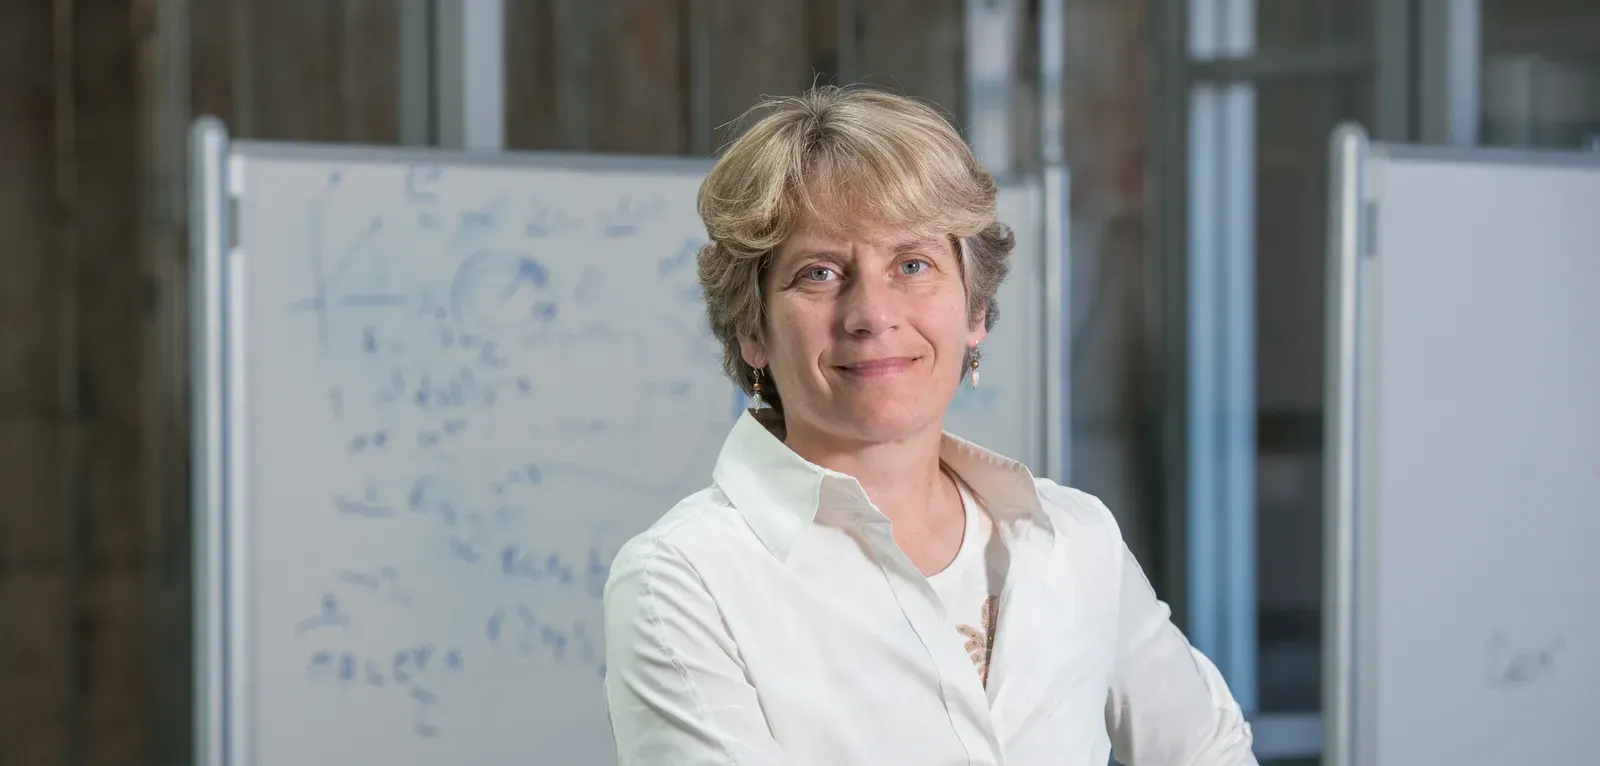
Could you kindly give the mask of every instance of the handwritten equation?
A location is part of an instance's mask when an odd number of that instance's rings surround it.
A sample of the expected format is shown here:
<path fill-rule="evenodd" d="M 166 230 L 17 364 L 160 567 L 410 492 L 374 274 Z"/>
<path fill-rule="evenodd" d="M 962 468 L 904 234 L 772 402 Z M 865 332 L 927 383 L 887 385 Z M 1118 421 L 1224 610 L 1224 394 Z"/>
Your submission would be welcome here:
<path fill-rule="evenodd" d="M 1539 642 L 1513 641 L 1504 631 L 1495 631 L 1486 642 L 1486 680 L 1489 687 L 1501 691 L 1516 689 L 1536 683 L 1555 671 L 1561 654 L 1565 648 L 1565 637 L 1557 636 Z"/>
<path fill-rule="evenodd" d="M 442 710 L 471 704 L 474 686 L 542 666 L 599 683 L 605 672 L 600 603 L 614 549 L 644 525 L 631 519 L 642 506 L 658 514 L 706 479 L 695 460 L 724 435 L 740 399 L 717 370 L 720 348 L 707 332 L 694 263 L 704 240 L 689 196 L 680 199 L 647 190 L 595 195 L 485 190 L 484 184 L 451 185 L 454 169 L 418 166 L 406 169 L 397 200 L 374 207 L 356 172 L 328 171 L 321 195 L 305 214 L 304 292 L 283 306 L 304 333 L 322 400 L 312 413 L 321 455 L 337 455 L 339 477 L 316 516 L 355 543 L 348 560 L 306 578 L 321 583 L 279 635 L 294 643 L 304 684 L 345 698 L 399 700 L 411 711 L 410 732 L 425 739 L 450 735 Z"/>

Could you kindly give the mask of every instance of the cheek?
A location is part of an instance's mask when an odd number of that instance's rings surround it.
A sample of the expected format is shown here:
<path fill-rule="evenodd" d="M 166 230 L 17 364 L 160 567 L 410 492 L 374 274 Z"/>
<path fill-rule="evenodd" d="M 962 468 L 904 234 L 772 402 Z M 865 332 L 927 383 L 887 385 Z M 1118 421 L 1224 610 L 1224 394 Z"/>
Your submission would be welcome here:
<path fill-rule="evenodd" d="M 772 305 L 769 311 L 770 347 L 774 353 L 790 360 L 804 360 L 817 356 L 830 336 L 830 318 L 819 307 L 792 301 Z"/>
<path fill-rule="evenodd" d="M 967 315 L 964 295 L 959 295 L 954 298 L 944 297 L 926 306 L 920 324 L 928 341 L 939 348 L 966 348 L 971 334 L 971 328 Z"/>

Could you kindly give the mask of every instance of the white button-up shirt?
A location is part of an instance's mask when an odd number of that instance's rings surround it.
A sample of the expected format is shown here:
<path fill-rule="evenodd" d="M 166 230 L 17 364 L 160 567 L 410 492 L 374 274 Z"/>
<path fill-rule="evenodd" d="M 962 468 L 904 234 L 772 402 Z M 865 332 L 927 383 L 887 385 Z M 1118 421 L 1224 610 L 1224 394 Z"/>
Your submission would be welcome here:
<path fill-rule="evenodd" d="M 980 764 L 1105 766 L 1112 749 L 1129 766 L 1254 764 L 1249 727 L 1213 664 L 1191 648 L 1127 550 L 1112 515 L 1093 496 L 1032 477 L 1022 465 L 947 434 L 940 455 L 986 506 L 1011 557 L 985 687 L 932 586 L 893 541 L 890 521 L 874 507 L 855 478 L 804 461 L 747 412 L 731 431 L 715 467 L 712 486 L 684 500 L 618 553 L 605 591 L 606 697 L 621 764 L 684 766 L 703 764 L 845 766 Z"/>

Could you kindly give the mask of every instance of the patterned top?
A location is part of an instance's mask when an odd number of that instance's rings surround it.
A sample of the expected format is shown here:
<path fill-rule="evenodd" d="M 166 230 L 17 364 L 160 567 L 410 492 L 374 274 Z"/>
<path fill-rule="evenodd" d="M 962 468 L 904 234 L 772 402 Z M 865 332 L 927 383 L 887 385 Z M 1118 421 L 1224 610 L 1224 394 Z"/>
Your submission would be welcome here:
<path fill-rule="evenodd" d="M 987 684 L 988 668 L 994 637 L 994 631 L 998 618 L 998 596 L 989 596 L 983 600 L 981 611 L 981 625 L 976 627 L 968 624 L 959 624 L 957 630 L 965 639 L 964 645 L 976 668 L 982 683 Z"/>
<path fill-rule="evenodd" d="M 993 531 L 993 521 L 965 484 L 958 481 L 966 517 L 962 544 L 952 562 L 943 570 L 928 578 L 964 643 L 964 647 L 977 670 L 980 681 L 986 686 L 990 659 L 999 617 L 999 599 L 1009 561 L 1005 548 Z"/>

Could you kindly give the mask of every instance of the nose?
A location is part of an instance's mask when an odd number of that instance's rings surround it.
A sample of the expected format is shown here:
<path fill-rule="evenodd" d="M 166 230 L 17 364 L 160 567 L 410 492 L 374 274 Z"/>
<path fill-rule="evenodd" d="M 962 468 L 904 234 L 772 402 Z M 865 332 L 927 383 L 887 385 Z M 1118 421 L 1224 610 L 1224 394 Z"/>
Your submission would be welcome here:
<path fill-rule="evenodd" d="M 854 280 L 846 286 L 841 296 L 840 305 L 844 331 L 852 336 L 865 338 L 879 335 L 897 327 L 900 322 L 897 294 L 887 280 L 869 277 Z"/>

